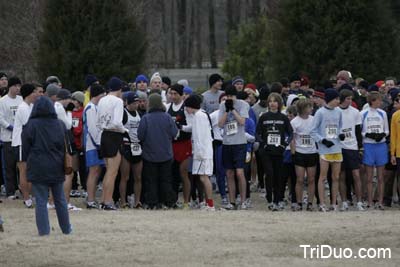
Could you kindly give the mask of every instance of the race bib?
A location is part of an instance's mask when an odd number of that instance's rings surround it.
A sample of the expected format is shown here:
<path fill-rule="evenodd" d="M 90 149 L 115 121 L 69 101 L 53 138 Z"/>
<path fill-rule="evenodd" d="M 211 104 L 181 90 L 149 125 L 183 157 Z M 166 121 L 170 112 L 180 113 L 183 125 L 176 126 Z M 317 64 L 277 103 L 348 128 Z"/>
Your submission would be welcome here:
<path fill-rule="evenodd" d="M 312 139 L 310 135 L 301 135 L 300 138 L 300 147 L 309 148 L 313 146 L 313 144 Z"/>
<path fill-rule="evenodd" d="M 338 130 L 338 128 L 336 124 L 329 124 L 325 126 L 327 127 L 325 129 L 326 137 L 326 138 L 330 139 L 334 139 L 337 138 Z"/>
<path fill-rule="evenodd" d="M 382 125 L 368 125 L 367 128 L 367 133 L 381 133 L 383 132 L 383 128 Z"/>
<path fill-rule="evenodd" d="M 79 118 L 72 118 L 72 127 L 75 128 L 79 126 Z"/>
<path fill-rule="evenodd" d="M 352 134 L 352 128 L 345 128 L 347 129 L 343 129 L 342 132 L 345 136 L 345 140 L 341 142 L 344 144 L 349 145 L 351 145 L 356 144 L 356 140 Z"/>
<path fill-rule="evenodd" d="M 226 134 L 229 135 L 233 135 L 237 133 L 238 131 L 238 125 L 237 121 L 234 121 L 227 123 L 226 128 Z"/>
<path fill-rule="evenodd" d="M 138 156 L 142 154 L 142 150 L 140 144 L 138 143 L 132 143 L 130 144 L 131 148 L 131 152 L 133 156 Z"/>
<path fill-rule="evenodd" d="M 269 145 L 273 145 L 277 146 L 281 145 L 281 136 L 278 134 L 270 134 L 268 135 L 267 144 Z"/>

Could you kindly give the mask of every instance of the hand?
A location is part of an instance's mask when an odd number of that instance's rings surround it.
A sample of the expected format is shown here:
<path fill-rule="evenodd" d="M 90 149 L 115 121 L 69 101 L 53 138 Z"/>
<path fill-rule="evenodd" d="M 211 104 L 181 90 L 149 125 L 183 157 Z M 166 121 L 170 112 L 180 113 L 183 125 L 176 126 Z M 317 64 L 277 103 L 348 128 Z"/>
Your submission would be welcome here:
<path fill-rule="evenodd" d="M 99 147 L 95 150 L 97 150 L 98 157 L 99 159 L 103 159 L 103 155 L 102 155 L 100 147 Z"/>
<path fill-rule="evenodd" d="M 396 157 L 395 156 L 391 156 L 391 164 L 393 165 L 397 165 Z"/>
<path fill-rule="evenodd" d="M 376 134 L 375 142 L 376 140 L 376 142 L 380 142 L 385 136 L 386 138 L 386 134 L 384 133 L 380 133 Z"/>
<path fill-rule="evenodd" d="M 259 142 L 255 142 L 253 145 L 253 151 L 257 151 L 259 149 L 260 145 L 260 143 Z"/>
<path fill-rule="evenodd" d="M 326 139 L 323 139 L 321 143 L 323 144 L 328 148 L 332 147 L 333 145 L 334 147 L 334 143 L 333 142 Z"/>
<path fill-rule="evenodd" d="M 344 133 L 340 133 L 342 134 L 338 134 L 340 135 L 338 136 L 340 140 L 340 141 L 344 141 L 345 139 L 345 134 Z"/>
<path fill-rule="evenodd" d="M 10 124 L 6 129 L 10 131 L 13 131 L 13 125 Z"/>
<path fill-rule="evenodd" d="M 65 109 L 68 113 L 68 111 L 74 111 L 72 110 L 76 107 L 75 106 L 72 102 L 68 104 L 65 108 Z"/>
<path fill-rule="evenodd" d="M 366 132 L 365 137 L 372 139 L 374 139 L 375 141 L 376 137 L 376 133 L 367 133 Z"/>
<path fill-rule="evenodd" d="M 226 112 L 230 112 L 229 111 L 234 109 L 233 106 L 233 100 L 231 99 L 227 99 L 225 102 L 225 104 Z"/>

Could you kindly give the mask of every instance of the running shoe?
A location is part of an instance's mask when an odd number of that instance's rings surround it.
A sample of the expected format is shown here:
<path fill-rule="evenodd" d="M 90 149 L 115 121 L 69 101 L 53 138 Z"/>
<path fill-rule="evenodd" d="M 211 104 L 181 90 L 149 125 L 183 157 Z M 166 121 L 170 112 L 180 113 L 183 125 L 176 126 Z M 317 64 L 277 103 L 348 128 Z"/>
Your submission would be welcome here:
<path fill-rule="evenodd" d="M 285 209 L 285 202 L 282 201 L 278 203 L 278 207 L 280 211 L 281 209 L 281 211 Z"/>
<path fill-rule="evenodd" d="M 87 202 L 87 207 L 86 205 L 87 209 L 99 209 L 99 205 L 95 202 Z"/>
<path fill-rule="evenodd" d="M 365 211 L 365 207 L 364 209 L 363 204 L 362 202 L 358 202 L 357 205 L 357 210 L 360 211 Z"/>
<path fill-rule="evenodd" d="M 248 209 L 253 207 L 252 204 L 252 202 L 250 198 L 247 198 L 244 203 L 246 204 L 246 206 Z"/>
<path fill-rule="evenodd" d="M 322 212 L 327 212 L 326 206 L 321 204 L 319 207 L 319 211 Z"/>
<path fill-rule="evenodd" d="M 348 211 L 349 209 L 348 202 L 347 201 L 343 201 L 342 204 L 342 208 L 341 206 L 340 211 L 344 212 L 342 211 Z"/>
<path fill-rule="evenodd" d="M 102 210 L 111 211 L 115 211 L 118 209 L 114 206 L 116 205 L 110 204 L 104 204 L 106 203 L 102 204 Z"/>
<path fill-rule="evenodd" d="M 68 210 L 73 211 L 81 211 L 82 209 L 75 206 L 70 203 L 68 203 Z"/>
<path fill-rule="evenodd" d="M 229 204 L 229 202 L 227 198 L 225 196 L 223 199 L 222 197 L 221 204 L 223 207 Z"/>
<path fill-rule="evenodd" d="M 375 209 L 382 210 L 382 211 L 385 210 L 383 205 L 379 203 L 376 203 L 375 208 Z"/>
<path fill-rule="evenodd" d="M 269 210 L 272 210 L 273 208 L 273 203 L 267 203 L 267 206 Z"/>
<path fill-rule="evenodd" d="M 237 209 L 236 208 L 233 204 L 229 203 L 228 202 L 228 206 L 227 204 L 226 206 L 221 208 L 221 210 L 228 210 L 229 211 Z"/>
<path fill-rule="evenodd" d="M 33 203 L 32 199 L 27 199 L 29 200 L 23 201 L 23 202 L 26 208 L 33 208 L 34 206 L 33 207 Z"/>
<path fill-rule="evenodd" d="M 311 203 L 307 203 L 307 205 L 306 210 L 309 211 L 314 211 L 313 204 Z"/>
<path fill-rule="evenodd" d="M 242 204 L 241 202 L 240 209 L 241 210 L 247 210 L 248 208 L 247 204 L 245 203 L 247 202 L 243 202 Z"/>
<path fill-rule="evenodd" d="M 329 209 L 329 211 L 338 211 L 338 209 L 337 205 L 332 205 Z"/>
<path fill-rule="evenodd" d="M 143 209 L 142 203 L 140 202 L 138 203 L 134 206 L 134 209 Z"/>
<path fill-rule="evenodd" d="M 215 206 L 211 207 L 207 205 L 204 206 L 200 209 L 203 211 L 215 211 L 215 207 L 213 207 Z"/>
<path fill-rule="evenodd" d="M 280 211 L 281 210 L 279 206 L 280 205 L 278 205 L 274 203 L 273 202 L 272 209 L 273 213 L 275 211 Z"/>
<path fill-rule="evenodd" d="M 83 190 L 81 193 L 81 197 L 83 198 L 87 198 L 88 196 L 88 195 L 87 191 Z"/>
<path fill-rule="evenodd" d="M 47 209 L 55 209 L 55 205 L 53 204 L 47 203 Z"/>

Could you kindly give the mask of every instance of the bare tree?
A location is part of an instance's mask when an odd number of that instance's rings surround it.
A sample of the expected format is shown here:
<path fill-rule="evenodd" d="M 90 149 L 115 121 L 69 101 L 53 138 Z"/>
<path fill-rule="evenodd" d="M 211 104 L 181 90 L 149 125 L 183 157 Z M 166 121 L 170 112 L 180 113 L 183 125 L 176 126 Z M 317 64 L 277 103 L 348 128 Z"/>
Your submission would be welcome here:
<path fill-rule="evenodd" d="M 213 0 L 209 0 L 208 2 L 209 10 L 209 17 L 208 15 L 209 21 L 209 53 L 211 65 L 212 68 L 217 68 L 216 48 L 215 26 L 215 21 L 214 12 L 215 14 L 214 2 Z"/>

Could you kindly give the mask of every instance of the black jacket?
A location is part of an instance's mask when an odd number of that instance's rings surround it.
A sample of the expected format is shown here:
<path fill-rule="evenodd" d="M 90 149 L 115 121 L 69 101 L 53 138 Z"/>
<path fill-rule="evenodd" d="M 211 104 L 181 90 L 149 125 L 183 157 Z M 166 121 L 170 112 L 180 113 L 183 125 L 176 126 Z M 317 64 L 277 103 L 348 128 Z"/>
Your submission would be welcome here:
<path fill-rule="evenodd" d="M 262 149 L 269 154 L 274 155 L 283 155 L 284 152 L 287 146 L 291 141 L 293 136 L 293 131 L 289 119 L 283 114 L 279 112 L 275 113 L 273 112 L 265 112 L 259 119 L 256 130 L 257 138 L 260 143 Z M 277 144 L 276 141 L 281 141 Z"/>
<path fill-rule="evenodd" d="M 66 130 L 64 124 L 58 120 L 52 101 L 46 97 L 40 97 L 34 104 L 31 115 L 27 124 L 23 129 L 22 136 L 22 148 L 24 157 L 27 163 L 27 176 L 29 182 L 36 183 L 47 184 L 63 182 L 65 179 L 64 171 L 65 135 Z"/>

